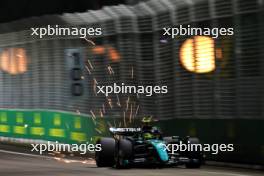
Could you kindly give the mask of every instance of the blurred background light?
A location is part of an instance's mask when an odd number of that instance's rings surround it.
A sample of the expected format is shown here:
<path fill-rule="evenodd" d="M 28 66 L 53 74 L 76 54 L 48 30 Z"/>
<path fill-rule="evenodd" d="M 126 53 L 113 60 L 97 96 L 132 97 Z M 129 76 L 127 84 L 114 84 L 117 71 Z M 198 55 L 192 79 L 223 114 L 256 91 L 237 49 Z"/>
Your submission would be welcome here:
<path fill-rule="evenodd" d="M 0 54 L 0 66 L 1 70 L 7 73 L 14 75 L 21 74 L 27 71 L 27 67 L 28 61 L 25 49 L 21 48 L 9 48 L 2 50 L 2 52 Z"/>
<path fill-rule="evenodd" d="M 180 61 L 183 67 L 187 70 L 191 72 L 198 73 L 206 73 L 211 72 L 215 70 L 215 56 L 214 45 L 214 41 L 212 38 L 203 36 L 196 36 L 188 40 L 184 41 L 180 49 Z"/>
<path fill-rule="evenodd" d="M 107 54 L 107 55 L 111 61 L 116 62 L 120 60 L 121 58 L 120 54 L 119 53 L 114 47 L 110 46 L 97 46 L 93 48 L 92 49 L 92 53 L 96 55 L 102 55 Z"/>

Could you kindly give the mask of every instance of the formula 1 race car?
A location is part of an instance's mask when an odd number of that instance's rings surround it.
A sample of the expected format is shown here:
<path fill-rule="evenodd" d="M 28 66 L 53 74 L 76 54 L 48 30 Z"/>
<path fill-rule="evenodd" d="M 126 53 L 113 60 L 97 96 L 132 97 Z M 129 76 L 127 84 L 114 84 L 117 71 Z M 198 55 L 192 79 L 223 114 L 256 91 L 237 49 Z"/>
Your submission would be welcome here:
<path fill-rule="evenodd" d="M 203 162 L 204 157 L 202 151 L 182 151 L 170 152 L 174 146 L 173 144 L 199 144 L 199 139 L 197 138 L 189 137 L 181 138 L 177 136 L 163 137 L 159 129 L 148 124 L 144 123 L 143 127 L 139 128 L 110 128 L 110 132 L 113 134 L 113 138 L 107 137 L 100 138 L 97 142 L 97 144 L 101 144 L 101 149 L 103 150 L 95 152 L 95 157 L 96 163 L 98 167 L 105 167 L 126 168 L 134 166 L 158 166 L 156 167 L 175 166 L 184 164 L 188 168 L 199 168 Z"/>

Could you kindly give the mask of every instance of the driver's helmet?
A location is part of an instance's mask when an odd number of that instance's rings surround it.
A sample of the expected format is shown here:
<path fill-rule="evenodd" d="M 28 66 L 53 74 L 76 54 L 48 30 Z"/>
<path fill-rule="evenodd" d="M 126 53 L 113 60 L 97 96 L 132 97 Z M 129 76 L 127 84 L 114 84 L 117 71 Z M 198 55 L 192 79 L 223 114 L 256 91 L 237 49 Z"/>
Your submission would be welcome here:
<path fill-rule="evenodd" d="M 150 124 L 152 120 L 152 118 L 150 117 L 144 117 L 142 120 L 142 130 L 143 132 L 147 132 L 151 133 L 152 126 Z"/>
<path fill-rule="evenodd" d="M 150 139 L 152 139 L 154 136 L 150 133 L 146 132 L 148 133 L 144 133 L 143 136 L 143 138 L 147 140 Z"/>
<path fill-rule="evenodd" d="M 151 117 L 145 116 L 144 118 L 143 116 L 142 123 L 146 124 L 150 124 L 148 123 L 152 122 L 152 117 L 150 116 Z"/>

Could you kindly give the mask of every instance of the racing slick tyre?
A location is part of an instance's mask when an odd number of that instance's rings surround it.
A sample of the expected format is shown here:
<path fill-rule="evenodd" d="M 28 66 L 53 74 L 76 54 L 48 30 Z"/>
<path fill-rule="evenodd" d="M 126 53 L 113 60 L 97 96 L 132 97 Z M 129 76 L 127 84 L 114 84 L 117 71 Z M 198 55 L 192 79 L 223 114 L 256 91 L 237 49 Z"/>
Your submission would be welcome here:
<path fill-rule="evenodd" d="M 188 157 L 190 161 L 189 162 L 185 164 L 186 168 L 200 168 L 202 164 L 202 156 L 203 156 L 201 152 L 202 151 L 190 151 L 187 153 L 187 157 Z M 192 137 L 188 137 L 186 142 L 190 144 L 200 144 L 200 142 L 198 138 Z"/>
<path fill-rule="evenodd" d="M 118 142 L 116 149 L 115 163 L 115 167 L 119 169 L 126 168 L 130 167 L 129 166 L 128 163 L 129 165 L 128 161 L 132 156 L 133 149 L 132 142 L 126 139 L 120 139 Z"/>
<path fill-rule="evenodd" d="M 116 144 L 115 139 L 111 138 L 102 138 L 97 141 L 97 144 L 101 144 L 101 151 L 99 151 L 95 152 L 95 156 L 96 164 L 98 167 L 112 167 L 114 164 L 114 158 L 115 148 Z"/>

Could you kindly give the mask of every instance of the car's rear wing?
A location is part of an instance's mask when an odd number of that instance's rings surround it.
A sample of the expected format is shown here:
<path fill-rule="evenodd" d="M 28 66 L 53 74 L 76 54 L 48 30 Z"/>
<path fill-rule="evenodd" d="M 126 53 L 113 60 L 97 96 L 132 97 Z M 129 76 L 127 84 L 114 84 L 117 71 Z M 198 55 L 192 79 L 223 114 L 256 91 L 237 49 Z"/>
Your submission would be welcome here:
<path fill-rule="evenodd" d="M 109 131 L 114 135 L 132 135 L 138 133 L 142 132 L 141 131 L 141 128 L 116 128 L 113 127 L 109 128 Z"/>

